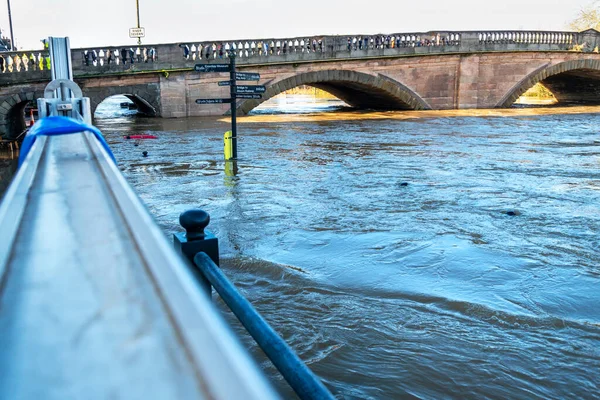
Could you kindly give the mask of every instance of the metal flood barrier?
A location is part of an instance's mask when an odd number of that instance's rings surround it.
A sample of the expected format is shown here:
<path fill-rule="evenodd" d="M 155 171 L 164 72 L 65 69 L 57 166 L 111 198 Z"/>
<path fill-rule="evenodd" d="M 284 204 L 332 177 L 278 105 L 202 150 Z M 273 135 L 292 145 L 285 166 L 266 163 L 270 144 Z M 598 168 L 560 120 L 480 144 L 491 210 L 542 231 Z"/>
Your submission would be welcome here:
<path fill-rule="evenodd" d="M 68 38 L 50 38 L 53 78 L 38 101 L 40 119 L 29 132 L 23 143 L 19 169 L 0 206 L 0 389 L 0 398 L 38 399 L 93 398 L 212 399 L 277 399 L 278 395 L 219 314 L 208 296 L 214 287 L 301 399 L 334 399 L 330 392 L 227 279 L 218 267 L 218 239 L 205 230 L 210 218 L 201 210 L 191 210 L 181 215 L 180 222 L 188 232 L 175 235 L 176 248 L 196 265 L 192 268 L 168 242 L 142 203 L 117 168 L 116 161 L 99 130 L 91 125 L 90 103 L 72 79 Z"/>
<path fill-rule="evenodd" d="M 60 65 L 68 66 L 68 39 L 49 38 L 53 49 L 53 60 L 58 78 L 47 86 L 44 99 L 38 101 L 41 118 L 33 127 L 25 140 L 19 168 L 0 205 L 0 399 L 102 399 L 106 398 L 191 399 L 278 399 L 278 395 L 203 291 L 193 272 L 169 242 L 123 176 L 98 130 L 85 122 L 91 118 L 88 101 L 80 96 L 80 89 L 60 72 Z"/>

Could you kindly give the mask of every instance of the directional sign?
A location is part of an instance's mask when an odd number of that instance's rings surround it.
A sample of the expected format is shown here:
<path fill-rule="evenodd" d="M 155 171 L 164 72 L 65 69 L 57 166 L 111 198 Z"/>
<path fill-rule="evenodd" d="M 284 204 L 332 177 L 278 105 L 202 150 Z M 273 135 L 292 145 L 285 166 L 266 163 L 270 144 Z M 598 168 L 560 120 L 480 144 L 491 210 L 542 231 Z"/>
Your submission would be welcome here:
<path fill-rule="evenodd" d="M 237 94 L 252 93 L 263 93 L 266 91 L 266 87 L 261 85 L 237 85 L 235 88 Z"/>
<path fill-rule="evenodd" d="M 196 64 L 195 67 L 195 71 L 198 72 L 229 72 L 230 70 L 230 65 L 228 64 Z"/>
<path fill-rule="evenodd" d="M 236 80 L 247 81 L 258 81 L 260 78 L 260 74 L 258 73 L 237 72 L 236 72 L 235 75 Z"/>
<path fill-rule="evenodd" d="M 130 28 L 129 31 L 129 37 L 132 38 L 141 38 L 145 37 L 145 28 L 141 27 L 136 27 L 134 28 Z"/>
<path fill-rule="evenodd" d="M 256 94 L 236 94 L 236 98 L 243 99 L 261 99 L 262 97 L 262 95 Z"/>
<path fill-rule="evenodd" d="M 231 81 L 219 81 L 218 84 L 218 86 L 231 86 Z"/>
<path fill-rule="evenodd" d="M 232 99 L 228 98 L 226 99 L 197 99 L 194 101 L 198 104 L 216 104 L 231 103 L 232 101 Z"/>

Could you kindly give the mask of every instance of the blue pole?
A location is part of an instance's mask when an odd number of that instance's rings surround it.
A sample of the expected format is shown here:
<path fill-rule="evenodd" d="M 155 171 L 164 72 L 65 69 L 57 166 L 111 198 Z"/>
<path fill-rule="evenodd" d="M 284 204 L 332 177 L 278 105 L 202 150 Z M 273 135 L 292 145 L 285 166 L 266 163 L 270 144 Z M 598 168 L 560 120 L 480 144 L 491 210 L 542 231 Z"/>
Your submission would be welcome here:
<path fill-rule="evenodd" d="M 285 342 L 269 325 L 247 300 L 241 294 L 205 253 L 201 252 L 194 257 L 194 263 L 209 281 L 225 302 L 290 385 L 302 400 L 312 400 L 335 399 L 332 395 L 312 372 L 298 357 Z"/>

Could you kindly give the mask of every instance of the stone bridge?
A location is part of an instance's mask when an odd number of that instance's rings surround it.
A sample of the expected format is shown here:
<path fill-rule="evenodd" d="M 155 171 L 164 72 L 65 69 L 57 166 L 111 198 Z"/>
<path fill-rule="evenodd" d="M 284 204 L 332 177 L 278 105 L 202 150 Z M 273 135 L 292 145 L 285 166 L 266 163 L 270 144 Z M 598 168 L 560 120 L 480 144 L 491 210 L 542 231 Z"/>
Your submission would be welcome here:
<path fill-rule="evenodd" d="M 521 94 L 539 82 L 549 88 L 560 103 L 600 104 L 600 31 L 589 30 L 582 32 L 542 32 L 520 31 L 468 32 L 441 32 L 313 37 L 202 42 L 136 46 L 111 46 L 71 50 L 75 79 L 92 103 L 93 111 L 105 98 L 120 94 L 129 97 L 144 114 L 171 118 L 176 117 L 222 115 L 228 112 L 230 105 L 197 105 L 194 99 L 228 97 L 229 87 L 218 87 L 217 82 L 229 79 L 226 74 L 193 72 L 196 63 L 225 63 L 227 49 L 236 51 L 239 71 L 260 72 L 260 83 L 268 87 L 261 100 L 239 100 L 236 105 L 238 114 L 245 114 L 264 101 L 280 93 L 301 85 L 315 86 L 331 93 L 354 107 L 391 110 L 494 108 L 510 107 Z M 42 96 L 43 89 L 50 79 L 47 53 L 37 50 L 0 53 L 4 61 L 0 73 L 0 134 L 10 137 L 24 129 L 23 109 L 29 101 Z"/>

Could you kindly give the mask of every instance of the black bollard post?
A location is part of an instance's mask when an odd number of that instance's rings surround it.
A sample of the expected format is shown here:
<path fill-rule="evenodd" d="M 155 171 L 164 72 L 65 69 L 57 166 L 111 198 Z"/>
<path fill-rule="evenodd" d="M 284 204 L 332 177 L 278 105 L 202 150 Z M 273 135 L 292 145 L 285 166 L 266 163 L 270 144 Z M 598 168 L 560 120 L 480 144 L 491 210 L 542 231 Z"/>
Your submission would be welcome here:
<path fill-rule="evenodd" d="M 216 265 L 219 265 L 219 258 L 218 239 L 211 233 L 205 230 L 211 220 L 209 214 L 202 210 L 198 209 L 194 209 L 183 212 L 180 216 L 179 220 L 180 224 L 187 232 L 174 233 L 174 243 L 175 249 L 183 255 L 193 264 L 195 255 L 201 252 L 206 253 Z M 198 268 L 193 267 L 192 270 L 210 298 L 212 293 L 212 289 L 210 284 L 206 278 L 199 272 Z"/>

